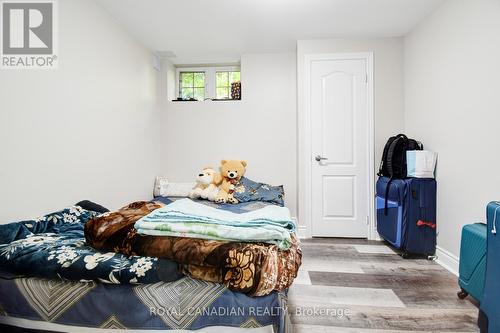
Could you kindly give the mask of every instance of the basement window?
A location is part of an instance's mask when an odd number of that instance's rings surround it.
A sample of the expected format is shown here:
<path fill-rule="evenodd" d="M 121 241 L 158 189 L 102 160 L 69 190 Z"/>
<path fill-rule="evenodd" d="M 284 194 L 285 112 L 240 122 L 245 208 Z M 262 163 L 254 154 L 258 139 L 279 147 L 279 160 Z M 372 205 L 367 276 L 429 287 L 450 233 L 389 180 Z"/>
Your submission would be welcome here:
<path fill-rule="evenodd" d="M 180 72 L 179 79 L 179 94 L 183 100 L 189 100 L 193 99 L 201 101 L 205 99 L 205 72 Z"/>
<path fill-rule="evenodd" d="M 214 66 L 212 67 L 181 67 L 177 68 L 177 82 L 176 93 L 177 99 L 174 101 L 191 101 L 220 100 L 237 100 L 241 99 L 241 76 L 239 66 Z"/>
<path fill-rule="evenodd" d="M 216 71 L 216 99 L 237 99 L 232 97 L 231 92 L 231 88 L 233 83 L 240 82 L 240 71 Z"/>

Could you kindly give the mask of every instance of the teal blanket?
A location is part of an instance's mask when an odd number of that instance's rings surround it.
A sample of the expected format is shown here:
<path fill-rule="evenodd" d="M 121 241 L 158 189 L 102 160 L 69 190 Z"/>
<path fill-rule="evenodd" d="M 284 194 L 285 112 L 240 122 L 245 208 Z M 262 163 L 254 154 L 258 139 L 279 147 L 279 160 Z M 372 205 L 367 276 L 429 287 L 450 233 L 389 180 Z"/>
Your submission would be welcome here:
<path fill-rule="evenodd" d="M 195 202 L 189 199 L 181 199 L 156 210 L 145 216 L 136 222 L 135 229 L 141 234 L 159 236 L 168 236 L 197 238 L 230 241 L 261 242 L 276 244 L 281 249 L 288 249 L 291 244 L 291 234 L 295 232 L 296 227 L 287 208 L 273 205 L 266 206 L 257 210 L 241 213 L 236 213 L 212 207 Z"/>

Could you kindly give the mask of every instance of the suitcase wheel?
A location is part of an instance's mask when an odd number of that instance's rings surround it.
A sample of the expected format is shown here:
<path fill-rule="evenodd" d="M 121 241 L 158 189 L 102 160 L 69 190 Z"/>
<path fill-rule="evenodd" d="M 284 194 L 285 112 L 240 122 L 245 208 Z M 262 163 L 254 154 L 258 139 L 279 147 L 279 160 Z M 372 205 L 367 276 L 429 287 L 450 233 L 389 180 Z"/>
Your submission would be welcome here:
<path fill-rule="evenodd" d="M 427 260 L 433 261 L 437 259 L 437 256 L 433 255 L 428 255 L 427 258 Z"/>
<path fill-rule="evenodd" d="M 407 259 L 410 258 L 410 254 L 407 252 L 403 252 L 402 254 L 401 252 L 401 256 L 403 259 Z"/>
<path fill-rule="evenodd" d="M 463 289 L 461 289 L 461 290 L 457 292 L 457 295 L 459 299 L 464 299 L 469 295 L 468 292 L 467 292 Z"/>

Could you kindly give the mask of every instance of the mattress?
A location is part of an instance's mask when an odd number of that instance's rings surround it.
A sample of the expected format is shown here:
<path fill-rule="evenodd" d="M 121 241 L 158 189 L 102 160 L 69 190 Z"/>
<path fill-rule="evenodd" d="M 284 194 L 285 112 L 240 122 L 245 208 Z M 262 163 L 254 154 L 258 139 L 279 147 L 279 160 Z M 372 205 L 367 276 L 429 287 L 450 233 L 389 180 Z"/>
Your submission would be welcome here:
<path fill-rule="evenodd" d="M 0 323 L 17 326 L 29 327 L 29 323 L 38 328 L 46 327 L 52 331 L 71 331 L 63 326 L 111 329 L 168 330 L 183 329 L 194 330 L 209 327 L 240 327 L 245 328 L 272 327 L 274 332 L 284 333 L 290 330 L 288 315 L 286 308 L 286 292 L 274 292 L 266 296 L 258 297 L 250 297 L 241 293 L 233 292 L 220 284 L 203 281 L 185 277 L 173 282 L 164 282 L 136 285 L 126 284 L 118 285 L 95 282 L 85 282 L 54 280 L 31 277 L 0 280 Z"/>

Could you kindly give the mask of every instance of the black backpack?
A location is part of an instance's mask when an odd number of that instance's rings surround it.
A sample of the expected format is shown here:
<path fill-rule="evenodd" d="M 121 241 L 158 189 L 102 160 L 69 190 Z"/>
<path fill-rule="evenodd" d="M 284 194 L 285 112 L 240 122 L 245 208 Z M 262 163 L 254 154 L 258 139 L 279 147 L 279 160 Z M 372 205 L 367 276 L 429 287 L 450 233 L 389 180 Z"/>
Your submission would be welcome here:
<path fill-rule="evenodd" d="M 409 139 L 405 134 L 399 134 L 389 138 L 384 148 L 383 154 L 378 174 L 376 175 L 390 178 L 390 179 L 387 185 L 385 196 L 385 203 L 384 214 L 388 215 L 388 197 L 390 185 L 393 179 L 400 179 L 407 178 L 407 169 L 406 152 L 409 150 L 423 150 L 423 144 L 420 142 L 413 139 Z"/>
<path fill-rule="evenodd" d="M 401 179 L 407 177 L 407 173 L 406 152 L 409 150 L 423 150 L 423 146 L 422 143 L 415 140 L 407 138 L 407 136 L 403 134 L 399 134 L 389 138 L 384 148 L 384 149 L 378 175 L 394 179 Z"/>

